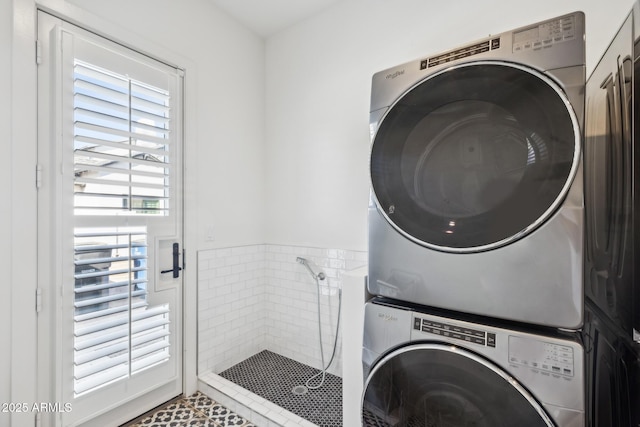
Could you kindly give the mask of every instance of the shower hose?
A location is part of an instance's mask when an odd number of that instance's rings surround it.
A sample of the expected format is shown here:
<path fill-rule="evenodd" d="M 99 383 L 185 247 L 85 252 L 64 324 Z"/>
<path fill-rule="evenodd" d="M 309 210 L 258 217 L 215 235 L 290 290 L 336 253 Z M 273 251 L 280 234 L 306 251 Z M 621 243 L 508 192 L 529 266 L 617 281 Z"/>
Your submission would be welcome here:
<path fill-rule="evenodd" d="M 335 357 L 341 314 L 341 288 L 338 288 L 338 312 L 333 349 L 329 362 L 325 365 L 322 335 L 320 304 L 320 280 L 318 276 L 314 276 L 317 290 L 317 302 L 318 324 L 319 339 L 321 358 L 321 364 L 322 370 L 308 379 L 305 384 L 306 387 L 311 390 L 315 390 L 321 388 L 325 381 L 327 369 L 330 367 Z M 314 385 L 311 384 L 315 379 L 321 376 L 320 382 Z"/>

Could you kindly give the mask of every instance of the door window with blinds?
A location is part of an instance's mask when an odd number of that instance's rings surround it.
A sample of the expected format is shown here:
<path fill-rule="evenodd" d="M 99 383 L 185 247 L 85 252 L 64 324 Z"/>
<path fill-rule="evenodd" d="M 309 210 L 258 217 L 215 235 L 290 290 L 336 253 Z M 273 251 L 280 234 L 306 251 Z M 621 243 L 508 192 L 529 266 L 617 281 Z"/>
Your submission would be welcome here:
<path fill-rule="evenodd" d="M 170 182 L 169 136 L 171 119 L 170 112 L 170 95 L 168 91 L 140 82 L 75 59 L 74 70 L 74 169 L 75 215 L 104 215 L 135 214 L 168 215 L 168 189 Z"/>
<path fill-rule="evenodd" d="M 51 164 L 53 183 L 49 200 L 53 222 L 49 234 L 55 248 L 51 266 L 61 291 L 57 324 L 58 330 L 52 344 L 61 358 L 57 401 L 73 402 L 73 411 L 62 415 L 62 425 L 75 425 L 99 417 L 116 417 L 99 423 L 118 424 L 122 404 L 146 411 L 182 392 L 181 319 L 182 278 L 161 272 L 172 269 L 174 258 L 168 249 L 182 244 L 181 150 L 182 138 L 182 72 L 174 68 L 41 12 L 39 16 L 39 38 L 47 50 L 39 67 L 39 110 L 43 129 L 51 128 L 52 141 L 40 141 L 39 161 Z M 40 109 L 48 103 L 60 109 Z"/>
<path fill-rule="evenodd" d="M 170 123 L 170 93 L 166 91 L 75 59 L 74 67 L 74 215 L 168 215 L 170 171 L 169 143 Z M 75 297 L 74 392 L 83 393 L 156 363 L 166 360 L 169 356 L 169 311 L 167 306 L 147 307 L 147 227 L 132 229 L 114 227 L 95 230 L 80 227 L 74 230 Z"/>
<path fill-rule="evenodd" d="M 75 228 L 74 245 L 75 269 L 74 292 L 74 393 L 79 394 L 87 392 L 115 380 L 121 379 L 169 358 L 169 304 L 150 306 L 147 300 L 147 234 L 145 228 L 121 229 L 92 229 Z"/>

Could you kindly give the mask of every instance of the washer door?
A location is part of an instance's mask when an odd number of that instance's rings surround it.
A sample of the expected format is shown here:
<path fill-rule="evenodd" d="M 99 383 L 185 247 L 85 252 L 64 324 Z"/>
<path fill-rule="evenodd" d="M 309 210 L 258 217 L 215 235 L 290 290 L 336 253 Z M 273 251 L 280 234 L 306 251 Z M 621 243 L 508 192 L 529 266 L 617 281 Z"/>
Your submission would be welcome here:
<path fill-rule="evenodd" d="M 427 247 L 450 252 L 472 252 L 490 249 L 510 243 L 533 230 L 552 214 L 563 200 L 576 173 L 580 151 L 580 129 L 573 110 L 561 88 L 550 78 L 532 69 L 514 64 L 490 61 L 469 63 L 450 68 L 427 78 L 411 89 L 392 106 L 381 121 L 374 138 L 370 162 L 372 186 L 378 209 L 391 225 L 407 237 Z"/>
<path fill-rule="evenodd" d="M 385 357 L 376 365 L 366 380 L 362 412 L 362 426 L 398 426 L 460 427 L 464 426 L 485 427 L 507 427 L 516 426 L 525 427 L 554 426 L 553 422 L 533 397 L 513 378 L 496 366 L 471 352 L 450 345 L 438 344 L 416 344 L 396 350 Z"/>

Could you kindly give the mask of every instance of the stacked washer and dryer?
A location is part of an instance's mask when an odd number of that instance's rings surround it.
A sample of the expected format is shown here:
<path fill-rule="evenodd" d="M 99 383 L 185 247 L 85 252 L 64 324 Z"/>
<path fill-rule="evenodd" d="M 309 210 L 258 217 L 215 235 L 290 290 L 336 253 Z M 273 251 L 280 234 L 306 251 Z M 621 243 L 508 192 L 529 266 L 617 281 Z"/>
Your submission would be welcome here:
<path fill-rule="evenodd" d="M 597 426 L 594 413 L 607 410 L 595 397 L 610 394 L 598 376 L 618 352 L 594 351 L 599 341 L 620 348 L 615 332 L 603 331 L 608 318 L 628 309 L 632 300 L 631 285 L 612 278 L 614 268 L 633 282 L 633 265 L 640 251 L 633 247 L 634 203 L 640 203 L 640 188 L 631 185 L 639 159 L 596 144 L 583 150 L 586 84 L 584 14 L 577 12 L 483 39 L 447 52 L 428 56 L 373 75 L 370 121 L 372 140 L 370 166 L 372 191 L 369 212 L 369 263 L 368 292 L 375 296 L 366 304 L 363 351 L 365 386 L 362 402 L 362 423 L 366 426 L 553 426 L 560 427 Z M 593 81 L 594 96 L 631 108 L 629 88 L 633 63 L 620 62 L 613 80 Z M 610 112 L 597 105 L 598 123 L 593 138 L 602 140 L 601 130 L 611 131 Z M 611 98 L 610 86 L 625 88 L 627 99 Z M 633 161 L 621 176 L 617 176 L 617 162 Z M 628 214 L 633 219 L 619 230 L 619 216 Z M 623 376 L 616 364 L 607 374 Z M 614 132 L 631 134 L 629 125 Z M 609 210 L 610 199 L 616 199 L 614 211 Z M 611 305 L 612 288 L 618 299 Z M 589 174 L 594 167 L 602 176 Z"/>

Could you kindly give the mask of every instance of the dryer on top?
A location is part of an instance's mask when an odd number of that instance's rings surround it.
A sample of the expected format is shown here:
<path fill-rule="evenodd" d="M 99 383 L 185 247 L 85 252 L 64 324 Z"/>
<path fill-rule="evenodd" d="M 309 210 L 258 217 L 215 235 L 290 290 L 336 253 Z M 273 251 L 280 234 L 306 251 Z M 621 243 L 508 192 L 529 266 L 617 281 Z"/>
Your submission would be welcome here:
<path fill-rule="evenodd" d="M 581 136 L 584 112 L 585 65 L 584 15 L 580 11 L 495 36 L 443 53 L 429 56 L 375 74 L 373 78 L 370 121 L 372 137 L 370 168 L 372 192 L 369 213 L 369 291 L 373 294 L 453 310 L 563 328 L 579 328 L 583 317 L 582 267 L 583 240 L 583 188 L 581 172 Z"/>

